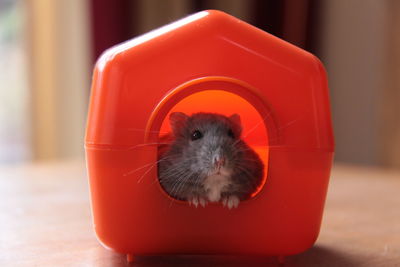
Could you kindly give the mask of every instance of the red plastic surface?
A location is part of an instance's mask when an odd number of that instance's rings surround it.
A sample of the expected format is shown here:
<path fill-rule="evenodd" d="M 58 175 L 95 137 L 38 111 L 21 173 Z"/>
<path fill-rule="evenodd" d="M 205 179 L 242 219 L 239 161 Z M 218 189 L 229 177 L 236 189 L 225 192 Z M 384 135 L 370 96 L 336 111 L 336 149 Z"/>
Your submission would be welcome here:
<path fill-rule="evenodd" d="M 109 49 L 98 60 L 94 73 L 85 144 L 95 231 L 101 243 L 118 252 L 134 255 L 180 253 L 200 253 L 286 255 L 298 253 L 312 246 L 318 236 L 329 178 L 334 148 L 326 76 L 321 63 L 313 55 L 231 16 L 218 11 L 203 11 Z M 212 204 L 204 208 L 195 208 L 184 202 L 174 200 L 162 191 L 157 179 L 157 143 L 161 135 L 169 131 L 165 118 L 172 111 L 196 112 L 207 111 L 225 114 L 240 113 L 243 124 L 244 139 L 262 156 L 267 171 L 265 184 L 254 197 L 241 203 L 237 209 L 230 210 L 219 204 Z"/>

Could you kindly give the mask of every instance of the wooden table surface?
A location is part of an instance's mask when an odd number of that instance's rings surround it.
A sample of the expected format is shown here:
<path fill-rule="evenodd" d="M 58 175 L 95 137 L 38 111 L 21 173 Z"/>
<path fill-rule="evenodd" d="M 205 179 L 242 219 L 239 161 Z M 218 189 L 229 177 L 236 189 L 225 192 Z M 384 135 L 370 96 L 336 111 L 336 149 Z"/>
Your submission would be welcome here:
<path fill-rule="evenodd" d="M 0 266 L 278 266 L 275 259 L 259 257 L 215 256 L 158 256 L 137 258 L 136 262 L 130 265 L 126 261 L 125 256 L 108 251 L 97 242 L 91 224 L 87 179 L 83 162 L 60 162 L 0 167 Z M 400 266 L 400 172 L 377 169 L 338 165 L 334 167 L 331 179 L 322 228 L 318 241 L 313 248 L 299 255 L 288 257 L 284 266 Z"/>

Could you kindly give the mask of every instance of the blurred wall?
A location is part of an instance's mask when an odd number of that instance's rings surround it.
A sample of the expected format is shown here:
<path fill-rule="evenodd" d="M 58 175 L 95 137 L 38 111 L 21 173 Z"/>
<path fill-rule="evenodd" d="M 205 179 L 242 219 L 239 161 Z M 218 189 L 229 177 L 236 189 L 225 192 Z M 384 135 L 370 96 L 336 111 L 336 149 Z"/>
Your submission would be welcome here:
<path fill-rule="evenodd" d="M 400 134 L 398 129 L 400 113 L 392 113 L 398 111 L 399 97 L 398 76 L 394 72 L 399 69 L 398 45 L 394 45 L 398 40 L 399 33 L 394 20 L 399 24 L 399 1 L 387 0 L 378 1 L 374 0 L 324 0 L 321 9 L 318 53 L 327 68 L 329 79 L 336 144 L 336 160 L 343 162 L 373 165 L 400 166 L 396 155 L 400 149 L 398 140 Z"/>
<path fill-rule="evenodd" d="M 380 137 L 382 141 L 381 162 L 385 165 L 400 168 L 400 1 L 394 0 L 389 0 L 386 7 L 388 16 L 387 43 L 385 48 L 386 52 L 385 77 L 384 76 L 383 99 L 381 103 L 380 121 L 381 135 Z"/>
<path fill-rule="evenodd" d="M 30 63 L 30 79 L 32 144 L 33 160 L 39 160 L 78 157 L 83 157 L 83 140 L 90 83 L 91 69 L 90 63 L 91 57 L 90 51 L 89 10 L 87 1 L 75 0 L 64 1 L 42 0 L 27 1 L 28 6 L 27 33 L 29 37 Z"/>
<path fill-rule="evenodd" d="M 25 10 L 23 0 L 0 0 L 0 164 L 11 164 L 25 161 L 30 159 L 30 129 L 28 115 L 28 106 L 29 100 L 27 76 L 29 75 L 26 67 L 27 63 L 25 23 Z"/>
<path fill-rule="evenodd" d="M 255 0 L 205 0 L 201 1 L 175 0 L 168 0 L 164 1 L 154 0 L 137 0 L 135 6 L 137 17 L 134 21 L 135 25 L 134 26 L 138 33 L 144 33 L 180 18 L 191 13 L 201 10 L 210 9 L 217 9 L 228 13 L 246 21 L 251 21 L 253 18 L 251 12 L 255 4 Z"/>

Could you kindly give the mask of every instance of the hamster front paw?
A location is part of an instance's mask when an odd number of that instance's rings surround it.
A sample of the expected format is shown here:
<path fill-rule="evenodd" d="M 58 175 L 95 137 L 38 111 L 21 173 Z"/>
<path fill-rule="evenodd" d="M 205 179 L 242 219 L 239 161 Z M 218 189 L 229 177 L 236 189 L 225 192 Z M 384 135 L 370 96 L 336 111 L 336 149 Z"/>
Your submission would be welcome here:
<path fill-rule="evenodd" d="M 207 204 L 208 203 L 206 199 L 198 196 L 195 196 L 191 197 L 188 201 L 191 206 L 193 204 L 197 209 L 198 205 L 201 205 L 203 207 L 205 207 Z"/>
<path fill-rule="evenodd" d="M 240 200 L 237 196 L 233 195 L 231 195 L 223 198 L 222 201 L 223 206 L 229 208 L 227 209 L 237 208 L 240 202 Z"/>

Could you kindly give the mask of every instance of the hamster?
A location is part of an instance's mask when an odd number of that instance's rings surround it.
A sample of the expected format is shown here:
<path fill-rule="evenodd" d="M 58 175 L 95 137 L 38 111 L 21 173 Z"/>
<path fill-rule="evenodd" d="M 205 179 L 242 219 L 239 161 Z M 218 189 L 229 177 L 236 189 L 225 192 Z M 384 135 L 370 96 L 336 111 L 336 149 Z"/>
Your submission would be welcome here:
<path fill-rule="evenodd" d="M 159 156 L 158 173 L 160 184 L 167 193 L 174 198 L 187 201 L 197 207 L 199 205 L 205 207 L 208 202 L 220 202 L 229 209 L 238 207 L 240 201 L 248 199 L 261 183 L 264 173 L 264 166 L 258 155 L 241 139 L 242 128 L 239 114 L 234 114 L 229 117 L 213 113 L 196 113 L 190 116 L 180 112 L 170 113 L 169 122 L 172 130 L 173 140 L 165 152 Z"/>

